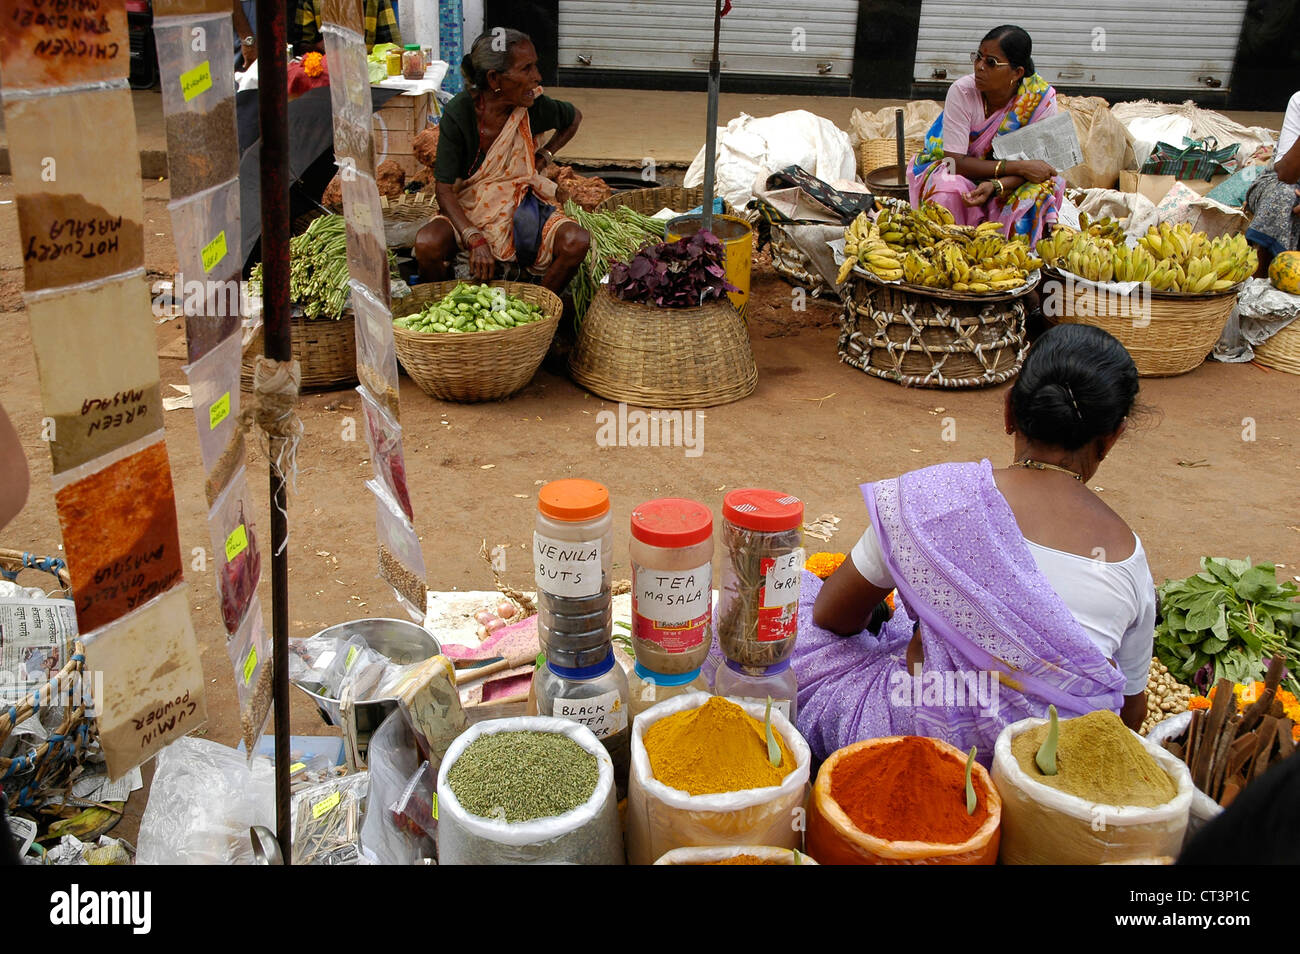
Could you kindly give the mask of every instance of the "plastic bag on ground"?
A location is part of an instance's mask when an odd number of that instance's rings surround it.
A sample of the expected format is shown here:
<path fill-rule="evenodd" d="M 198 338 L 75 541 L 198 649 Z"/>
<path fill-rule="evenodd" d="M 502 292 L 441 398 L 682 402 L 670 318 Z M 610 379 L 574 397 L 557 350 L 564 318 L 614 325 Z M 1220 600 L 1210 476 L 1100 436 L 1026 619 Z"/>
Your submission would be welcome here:
<path fill-rule="evenodd" d="M 1014 737 L 1045 722 L 1042 718 L 1029 718 L 1004 727 L 995 745 L 992 778 L 1003 801 L 1000 864 L 1078 864 L 1129 863 L 1150 860 L 1172 860 L 1178 855 L 1188 823 L 1194 787 L 1187 766 L 1157 744 L 1141 739 L 1146 749 L 1177 785 L 1177 795 L 1169 802 L 1155 807 L 1113 806 L 1091 802 L 1036 782 L 1021 769 L 1010 748 Z"/>
<path fill-rule="evenodd" d="M 254 825 L 275 829 L 275 782 L 272 761 L 260 755 L 249 762 L 241 751 L 204 739 L 184 736 L 158 754 L 156 769 L 139 830 L 137 863 L 157 865 L 222 865 L 254 863 L 249 830 Z"/>
<path fill-rule="evenodd" d="M 614 786 L 613 763 L 607 751 L 588 728 L 566 719 L 547 717 L 524 717 L 485 721 L 472 726 L 453 742 L 441 764 L 437 782 L 439 864 L 623 864 L 624 853 Z M 481 735 L 501 732 L 542 732 L 560 734 L 571 739 L 598 760 L 598 776 L 595 790 L 586 803 L 563 815 L 514 824 L 472 815 L 461 806 L 447 781 L 448 772 L 469 745 Z"/>
<path fill-rule="evenodd" d="M 412 776 L 423 766 L 427 774 L 429 764 L 420 760 L 413 732 L 403 713 L 395 710 L 371 737 L 367 753 L 367 764 L 371 779 L 368 808 L 361 830 L 362 849 L 380 864 L 399 865 L 412 865 L 436 856 L 436 846 L 430 837 L 395 812 L 405 793 Z M 403 818 L 402 824 L 398 825 L 397 818 Z"/>
<path fill-rule="evenodd" d="M 291 818 L 293 865 L 354 865 L 368 862 L 361 852 L 361 832 L 368 803 L 370 776 L 368 772 L 361 772 L 325 782 L 294 795 L 291 805 Z"/>
<path fill-rule="evenodd" d="M 643 740 L 645 731 L 656 722 L 675 713 L 700 708 L 711 696 L 701 693 L 675 697 L 657 705 L 636 717 L 633 727 L 627 832 L 629 863 L 649 865 L 671 849 L 688 846 L 758 844 L 790 848 L 800 847 L 802 826 L 796 816 L 804 802 L 810 772 L 811 752 L 805 740 L 779 711 L 772 710 L 772 728 L 781 735 L 797 764 L 781 785 L 739 792 L 693 796 L 655 780 Z M 763 720 L 766 707 L 753 703 L 738 703 L 754 718 Z"/>

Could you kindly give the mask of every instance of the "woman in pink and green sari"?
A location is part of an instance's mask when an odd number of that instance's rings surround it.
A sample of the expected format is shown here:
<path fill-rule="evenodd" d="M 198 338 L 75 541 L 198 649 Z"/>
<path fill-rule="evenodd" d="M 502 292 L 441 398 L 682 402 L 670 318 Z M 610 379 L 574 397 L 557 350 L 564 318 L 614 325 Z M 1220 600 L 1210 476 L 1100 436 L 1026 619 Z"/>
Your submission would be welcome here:
<path fill-rule="evenodd" d="M 992 154 L 995 137 L 1057 114 L 1056 92 L 1033 68 L 1031 37 L 1020 27 L 1005 25 L 991 29 L 972 58 L 975 72 L 954 82 L 947 93 L 944 110 L 928 131 L 923 148 L 908 166 L 909 194 L 914 208 L 929 199 L 951 210 L 959 224 L 974 225 L 987 221 L 1002 222 L 1008 235 L 1022 234 L 1035 244 L 1056 221 L 1065 190 L 1065 179 L 1047 163 L 1039 160 L 995 160 Z"/>

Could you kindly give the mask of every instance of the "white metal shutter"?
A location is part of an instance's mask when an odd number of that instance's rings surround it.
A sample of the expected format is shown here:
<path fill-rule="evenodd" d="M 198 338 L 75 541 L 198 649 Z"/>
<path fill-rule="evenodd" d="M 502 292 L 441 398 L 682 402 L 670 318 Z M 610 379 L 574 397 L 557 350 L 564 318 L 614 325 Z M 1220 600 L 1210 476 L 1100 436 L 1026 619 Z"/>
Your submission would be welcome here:
<path fill-rule="evenodd" d="M 1022 26 L 1032 37 L 1035 68 L 1051 84 L 1064 86 L 1125 88 L 1180 91 L 1228 87 L 1248 0 L 1041 0 L 1031 5 L 979 2 L 975 0 L 923 0 L 914 73 L 916 82 L 952 81 L 972 71 L 968 53 L 977 50 L 983 36 L 995 26 L 1006 23 Z M 1222 86 L 1206 83 L 1207 76 Z"/>
<path fill-rule="evenodd" d="M 705 71 L 712 52 L 714 2 L 710 0 L 668 0 L 628 3 L 617 0 L 560 0 L 558 33 L 559 65 L 563 69 L 587 67 L 603 70 Z M 821 0 L 813 12 L 787 0 L 737 0 L 733 9 L 721 22 L 720 51 L 723 72 L 846 79 L 851 75 L 859 0 Z"/>

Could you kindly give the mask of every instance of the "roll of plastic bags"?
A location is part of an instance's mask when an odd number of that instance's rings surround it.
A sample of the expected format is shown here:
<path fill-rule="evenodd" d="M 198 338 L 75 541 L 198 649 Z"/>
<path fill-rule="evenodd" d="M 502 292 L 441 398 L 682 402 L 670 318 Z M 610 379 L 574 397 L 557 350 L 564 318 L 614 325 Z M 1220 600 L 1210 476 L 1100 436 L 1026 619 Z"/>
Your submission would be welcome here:
<path fill-rule="evenodd" d="M 438 842 L 439 864 L 578 864 L 613 865 L 625 863 L 614 783 L 613 763 L 605 748 L 587 727 L 565 719 L 538 716 L 491 720 L 474 724 L 454 741 L 441 762 L 437 782 Z M 598 779 L 592 795 L 584 804 L 562 815 L 514 823 L 472 815 L 461 806 L 448 781 L 449 771 L 471 743 L 481 736 L 504 732 L 541 732 L 566 736 L 598 760 Z"/>
<path fill-rule="evenodd" d="M 756 844 L 794 849 L 801 845 L 805 819 L 803 809 L 810 773 L 811 752 L 805 740 L 779 710 L 772 710 L 772 725 L 796 760 L 796 767 L 779 785 L 728 793 L 693 796 L 655 780 L 643 741 L 645 730 L 664 717 L 702 707 L 712 696 L 696 693 L 677 697 L 658 704 L 638 716 L 633 725 L 627 832 L 629 861 L 633 864 L 649 864 L 673 849 L 682 847 Z M 752 717 L 763 721 L 766 712 L 763 704 L 738 702 Z"/>
<path fill-rule="evenodd" d="M 992 778 L 1003 800 L 1000 862 L 1004 864 L 1112 864 L 1164 860 L 1171 861 L 1178 855 L 1188 823 L 1194 788 L 1187 766 L 1155 743 L 1138 737 L 1144 747 L 1177 786 L 1177 795 L 1167 803 L 1153 807 L 1115 806 L 1088 801 L 1037 782 L 1021 769 L 1010 748 L 1013 738 L 1045 722 L 1044 718 L 1029 718 L 1006 726 L 995 744 Z"/>

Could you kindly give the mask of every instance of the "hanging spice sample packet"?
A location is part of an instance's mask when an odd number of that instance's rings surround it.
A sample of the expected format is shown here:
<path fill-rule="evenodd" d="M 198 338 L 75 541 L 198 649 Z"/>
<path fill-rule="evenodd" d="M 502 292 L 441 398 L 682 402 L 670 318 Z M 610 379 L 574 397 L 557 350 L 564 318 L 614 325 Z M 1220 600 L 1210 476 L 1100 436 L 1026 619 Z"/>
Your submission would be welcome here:
<path fill-rule="evenodd" d="M 183 583 L 146 602 L 128 614 L 84 637 L 87 671 L 95 673 L 97 690 L 102 676 L 102 702 L 96 705 L 100 742 L 111 778 L 118 779 L 178 738 L 200 728 L 206 720 L 203 672 L 191 623 L 187 587 Z"/>
<path fill-rule="evenodd" d="M 400 420 L 398 370 L 391 311 L 387 305 L 380 301 L 362 284 L 350 279 L 349 284 L 354 315 L 358 378 L 370 395 L 387 410 L 394 420 Z"/>
<path fill-rule="evenodd" d="M 19 222 L 19 240 L 27 292 L 86 283 L 132 271 L 143 266 L 142 195 L 131 92 L 124 79 L 109 87 L 61 92 L 57 95 L 17 94 L 5 88 L 4 111 Z M 113 129 L 121 148 L 101 149 L 87 148 L 87 130 Z"/>
<path fill-rule="evenodd" d="M 187 354 L 191 363 L 198 360 L 239 329 L 242 319 L 240 268 L 242 261 L 240 221 L 240 192 L 238 179 L 234 179 L 168 204 L 178 260 L 178 269 L 174 286 L 181 301 L 186 321 Z"/>
<path fill-rule="evenodd" d="M 349 273 L 354 281 L 366 287 L 375 299 L 386 305 L 390 301 L 391 279 L 382 212 L 377 185 L 372 176 L 359 172 L 342 182 Z"/>
<path fill-rule="evenodd" d="M 335 156 L 343 175 L 363 172 L 373 177 L 375 173 L 374 154 L 372 147 L 372 100 L 369 82 L 367 58 L 363 33 L 329 22 L 328 13 L 322 29 L 330 72 L 330 88 Z"/>
<path fill-rule="evenodd" d="M 0 8 L 5 24 L 0 33 L 0 68 L 6 90 L 21 90 L 65 87 L 125 79 L 129 73 L 130 51 L 125 8 L 122 3 L 111 0 L 80 0 L 72 10 L 69 4 L 56 4 L 46 0 L 7 0 Z"/>
<path fill-rule="evenodd" d="M 213 504 L 220 492 L 228 486 L 235 474 L 245 463 L 245 444 L 240 420 L 241 400 L 240 378 L 242 351 L 241 336 L 232 334 L 197 361 L 182 368 L 189 383 L 198 434 L 200 451 L 207 476 L 205 486 L 209 507 Z"/>
<path fill-rule="evenodd" d="M 208 521 L 212 541 L 222 619 L 228 634 L 235 634 L 252 604 L 260 578 L 261 558 L 253 523 L 252 500 L 248 490 L 245 470 L 240 469 L 209 511 Z"/>
<path fill-rule="evenodd" d="M 270 718 L 273 698 L 272 644 L 265 631 L 260 600 L 255 596 L 239 629 L 227 642 L 227 651 L 233 669 L 236 692 L 240 707 L 241 733 L 250 762 Z"/>
<path fill-rule="evenodd" d="M 413 520 L 413 512 L 407 484 L 402 445 L 402 428 L 370 395 L 363 386 L 358 388 L 365 414 L 367 439 L 370 448 L 372 465 L 377 479 L 397 503 L 408 520 Z"/>
<path fill-rule="evenodd" d="M 79 629 L 84 633 L 110 623 L 181 582 L 182 568 L 175 503 L 167 450 L 159 432 L 55 477 L 56 502 L 77 610 Z"/>
<path fill-rule="evenodd" d="M 418 537 L 411 523 L 404 515 L 399 505 L 378 482 L 372 480 L 365 483 L 376 497 L 377 531 L 379 542 L 379 576 L 391 585 L 407 612 L 418 622 L 424 619 L 427 603 L 427 572 Z"/>
<path fill-rule="evenodd" d="M 162 430 L 163 423 L 155 333 L 148 316 L 148 298 L 143 269 L 127 275 L 65 289 L 40 292 L 26 297 L 32 341 L 39 371 L 44 416 L 42 435 L 49 445 L 55 474 L 83 465 L 121 446 Z"/>
<path fill-rule="evenodd" d="M 173 200 L 189 196 L 237 177 L 239 161 L 233 71 L 233 28 L 229 4 L 225 5 L 225 13 L 199 16 L 154 16 L 154 32 L 168 148 L 169 187 Z"/>

